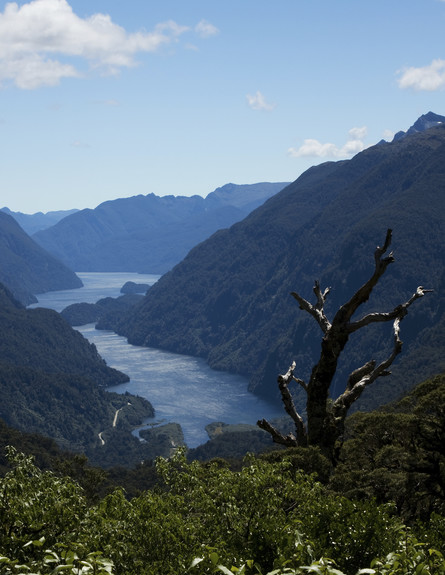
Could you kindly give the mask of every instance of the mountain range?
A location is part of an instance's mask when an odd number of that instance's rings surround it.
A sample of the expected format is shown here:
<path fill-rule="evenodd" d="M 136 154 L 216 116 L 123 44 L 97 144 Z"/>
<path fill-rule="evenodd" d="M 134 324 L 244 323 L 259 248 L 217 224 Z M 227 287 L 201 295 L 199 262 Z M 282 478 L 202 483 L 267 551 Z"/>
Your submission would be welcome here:
<path fill-rule="evenodd" d="M 81 280 L 65 265 L 47 252 L 28 236 L 13 217 L 3 211 L 0 211 L 0 281 L 12 291 L 16 299 L 25 304 L 29 304 L 37 301 L 34 294 L 57 290 L 78 288 L 82 286 Z"/>
<path fill-rule="evenodd" d="M 219 229 L 227 227 L 242 219 L 267 199 L 285 187 L 286 183 L 260 183 L 248 185 L 228 184 L 203 197 L 141 195 L 104 202 L 95 208 L 82 210 L 66 217 L 53 226 L 34 234 L 33 239 L 70 268 L 77 271 L 164 273 L 184 258 L 190 249 Z"/>
<path fill-rule="evenodd" d="M 153 285 L 142 301 L 115 329 L 132 343 L 203 357 L 213 368 L 239 373 L 249 377 L 251 390 L 270 399 L 277 398 L 276 376 L 286 371 L 293 359 L 297 362 L 296 376 L 307 379 L 319 353 L 321 333 L 313 319 L 300 309 L 289 293 L 295 291 L 310 301 L 315 279 L 332 288 L 326 304 L 326 313 L 331 316 L 373 272 L 375 246 L 384 242 L 387 228 L 393 229 L 393 247 L 396 259 L 376 288 L 366 310 L 387 311 L 408 300 L 419 284 L 435 290 L 413 306 L 402 326 L 403 354 L 393 367 L 393 377 L 381 379 L 364 394 L 362 404 L 390 401 L 426 377 L 445 370 L 443 347 L 445 328 L 445 280 L 444 263 L 445 211 L 445 117 L 427 114 L 418 120 L 412 129 L 390 142 L 382 142 L 365 150 L 349 160 L 325 163 L 311 168 L 240 222 L 215 234 L 191 250 L 187 257 Z M 386 357 L 392 346 L 391 327 L 379 325 L 357 333 L 346 349 L 333 392 L 335 396 L 343 388 L 346 375 L 368 360 Z"/>
<path fill-rule="evenodd" d="M 52 226 L 62 219 L 74 213 L 79 210 L 74 209 L 70 210 L 52 211 L 46 213 L 40 212 L 32 214 L 27 214 L 20 212 L 14 212 L 4 206 L 0 211 L 2 211 L 13 217 L 27 234 L 31 235 L 39 231 Z"/>

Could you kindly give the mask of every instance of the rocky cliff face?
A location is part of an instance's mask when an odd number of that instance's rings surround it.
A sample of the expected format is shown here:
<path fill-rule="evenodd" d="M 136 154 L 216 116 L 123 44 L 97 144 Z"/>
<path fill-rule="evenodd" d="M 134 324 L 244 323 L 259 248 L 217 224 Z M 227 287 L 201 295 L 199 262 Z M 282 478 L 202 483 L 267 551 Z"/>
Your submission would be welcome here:
<path fill-rule="evenodd" d="M 429 113 L 423 115 L 405 132 L 401 131 L 397 133 L 394 137 L 394 141 L 404 137 L 418 132 L 422 132 L 433 127 L 436 127 L 442 124 L 445 124 L 445 117 L 431 112 L 427 112 Z"/>

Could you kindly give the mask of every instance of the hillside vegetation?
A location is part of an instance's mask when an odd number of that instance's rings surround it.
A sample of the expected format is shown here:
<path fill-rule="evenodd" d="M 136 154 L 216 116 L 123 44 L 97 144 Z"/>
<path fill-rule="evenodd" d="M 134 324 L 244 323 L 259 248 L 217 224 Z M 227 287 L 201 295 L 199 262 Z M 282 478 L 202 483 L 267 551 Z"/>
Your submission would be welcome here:
<path fill-rule="evenodd" d="M 248 456 L 233 470 L 221 459 L 207 463 L 187 462 L 181 449 L 169 460 L 160 458 L 151 470 L 156 473 L 156 485 L 129 498 L 121 487 L 99 496 L 93 491 L 105 478 L 92 469 L 84 468 L 84 487 L 64 473 L 40 469 L 12 447 L 7 448 L 10 469 L 0 481 L 0 514 L 3 528 L 0 532 L 0 549 L 3 573 L 51 573 L 58 572 L 127 575 L 238 573 L 249 575 L 301 575 L 305 573 L 332 575 L 405 575 L 410 574 L 436 575 L 445 572 L 444 423 L 445 379 L 443 375 L 425 382 L 400 402 L 373 414 L 356 414 L 351 420 L 342 464 L 333 471 L 316 449 L 294 449 L 272 453 L 262 457 Z M 75 471 L 75 464 L 67 460 L 64 469 Z"/>
<path fill-rule="evenodd" d="M 82 286 L 82 282 L 73 272 L 43 249 L 25 233 L 19 225 L 11 216 L 0 210 L 0 281 L 12 291 L 15 297 L 25 304 L 36 302 L 35 294 L 57 290 L 78 288 Z"/>
<path fill-rule="evenodd" d="M 246 218 L 229 229 L 220 231 L 192 250 L 185 259 L 156 283 L 129 317 L 114 328 L 133 344 L 151 346 L 206 358 L 211 367 L 249 376 L 252 391 L 270 398 L 277 397 L 276 378 L 295 359 L 297 366 L 296 376 L 307 379 L 319 353 L 320 334 L 314 321 L 300 310 L 289 292 L 296 291 L 310 300 L 314 280 L 319 278 L 322 288 L 332 287 L 326 306 L 328 316 L 350 297 L 369 275 L 376 245 L 383 244 L 387 228 L 392 228 L 395 262 L 375 291 L 366 309 L 385 311 L 406 300 L 420 284 L 434 290 L 403 322 L 401 337 L 404 343 L 404 352 L 393 368 L 393 376 L 378 382 L 362 396 L 362 406 L 370 407 L 399 396 L 423 377 L 442 371 L 445 366 L 440 342 L 445 328 L 445 281 L 443 247 L 445 228 L 445 124 L 411 134 L 390 143 L 381 143 L 362 152 L 349 161 L 331 162 L 310 169 Z M 391 346 L 390 331 L 374 326 L 349 342 L 334 387 L 334 395 L 343 388 L 345 376 L 369 359 L 379 360 Z"/>
<path fill-rule="evenodd" d="M 59 313 L 46 309 L 26 309 L 14 299 L 9 291 L 0 284 L 0 392 L 2 399 L 0 406 L 0 417 L 9 425 L 23 431 L 41 433 L 56 440 L 61 447 L 89 455 L 93 460 L 105 465 L 119 461 L 123 465 L 133 464 L 141 459 L 140 442 L 129 433 L 147 417 L 154 415 L 152 405 L 146 400 L 132 396 L 113 394 L 106 391 L 106 387 L 128 381 L 128 376 L 107 366 L 96 350 L 80 333 L 72 329 Z M 115 427 L 113 423 L 117 410 L 121 410 Z"/>

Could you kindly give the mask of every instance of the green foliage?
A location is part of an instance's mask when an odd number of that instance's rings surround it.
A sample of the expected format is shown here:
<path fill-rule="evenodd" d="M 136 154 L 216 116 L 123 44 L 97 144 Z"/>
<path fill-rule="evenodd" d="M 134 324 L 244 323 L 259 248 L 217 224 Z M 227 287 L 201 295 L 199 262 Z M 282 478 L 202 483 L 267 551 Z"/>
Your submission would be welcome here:
<path fill-rule="evenodd" d="M 127 294 L 116 298 L 107 297 L 99 300 L 95 303 L 75 303 L 68 306 L 62 310 L 61 314 L 71 326 L 78 326 L 98 322 L 97 329 L 109 329 L 107 325 L 113 325 L 133 306 L 140 302 L 144 296 L 137 294 Z"/>
<path fill-rule="evenodd" d="M 389 553 L 381 559 L 372 559 L 370 568 L 360 568 L 355 573 L 359 575 L 436 575 L 445 574 L 445 558 L 441 552 L 418 541 L 411 533 L 401 529 L 397 550 Z M 256 575 L 301 575 L 305 574 L 324 575 L 345 575 L 346 572 L 337 568 L 335 562 L 324 557 L 307 565 L 300 565 L 297 552 L 293 557 L 283 561 L 280 566 L 266 573 L 260 566 L 252 560 L 248 560 L 239 567 L 232 566 L 230 570 L 223 565 L 219 564 L 219 557 L 217 553 L 211 551 L 204 557 L 195 558 L 190 567 L 190 572 L 203 573 L 223 573 L 227 575 L 241 575 L 245 574 Z M 301 545 L 301 541 L 296 541 L 296 549 Z"/>
<path fill-rule="evenodd" d="M 57 552 L 52 550 L 46 549 L 44 555 L 39 559 L 34 559 L 29 561 L 24 564 L 20 564 L 17 560 L 11 560 L 4 556 L 0 557 L 0 572 L 3 575 L 23 574 L 38 575 L 55 575 L 59 573 L 67 573 L 75 575 L 114 575 L 113 564 L 99 553 L 89 553 L 83 558 L 73 551 L 65 549 L 61 546 L 57 546 L 58 548 Z M 34 547 L 41 548 L 44 544 L 44 539 L 31 541 L 23 547 Z"/>
<path fill-rule="evenodd" d="M 371 569 L 367 570 L 362 570 L 361 573 L 366 573 L 384 575 L 437 575 L 445 573 L 445 558 L 441 552 L 420 542 L 408 531 L 404 531 L 400 540 L 398 548 L 382 559 L 376 559 L 371 562 Z"/>
<path fill-rule="evenodd" d="M 249 455 L 240 471 L 234 472 L 216 462 L 204 465 L 196 461 L 188 464 L 181 450 L 170 460 L 158 459 L 157 468 L 163 482 L 162 489 L 148 490 L 129 500 L 122 489 L 115 490 L 96 503 L 88 502 L 84 491 L 73 480 L 37 468 L 30 458 L 9 449 L 8 454 L 13 467 L 0 482 L 0 573 L 9 575 L 13 573 L 48 574 L 59 573 L 115 575 L 179 575 L 189 573 L 236 573 L 248 575 L 266 575 L 314 573 L 330 575 L 434 573 L 443 573 L 442 550 L 431 545 L 432 530 L 444 529 L 444 519 L 437 516 L 430 525 L 419 526 L 417 538 L 392 514 L 390 506 L 379 506 L 371 501 L 360 503 L 330 493 L 312 478 L 296 470 L 291 460 L 268 462 Z"/>
<path fill-rule="evenodd" d="M 0 545 L 3 553 L 20 560 L 29 558 L 33 550 L 25 546 L 31 540 L 42 539 L 48 547 L 57 545 L 61 523 L 68 538 L 63 542 L 67 544 L 76 540 L 86 514 L 86 502 L 79 486 L 72 481 L 57 477 L 50 471 L 43 472 L 33 465 L 32 459 L 16 452 L 13 448 L 9 448 L 8 455 L 14 467 L 0 482 Z"/>
<path fill-rule="evenodd" d="M 390 550 L 396 539 L 398 522 L 392 517 L 390 508 L 377 507 L 373 502 L 355 503 L 326 492 L 322 486 L 293 468 L 291 463 L 285 460 L 273 464 L 252 458 L 248 459 L 240 472 L 232 472 L 215 464 L 204 467 L 195 462 L 187 466 L 184 461 L 177 458 L 172 462 L 158 461 L 158 470 L 172 493 L 180 495 L 194 516 L 198 517 L 203 533 L 201 539 L 211 532 L 213 537 L 206 544 L 217 548 L 222 559 L 231 560 L 246 560 L 252 558 L 266 569 L 272 569 L 280 559 L 290 557 L 294 553 L 296 533 L 304 532 L 306 542 L 312 541 L 313 556 L 328 556 L 339 563 L 354 567 L 373 557 L 384 548 Z M 312 558 L 304 545 L 298 558 L 302 562 Z"/>
<path fill-rule="evenodd" d="M 19 367 L 25 367 L 50 374 L 67 374 L 90 378 L 98 384 L 104 386 L 117 384 L 128 380 L 128 376 L 108 367 L 103 359 L 99 355 L 95 346 L 91 344 L 77 331 L 72 329 L 62 317 L 55 311 L 41 308 L 33 309 L 17 309 L 11 306 L 0 306 L 0 348 L 2 363 Z"/>
<path fill-rule="evenodd" d="M 445 515 L 445 375 L 439 375 L 417 386 L 401 400 L 380 410 L 369 413 L 356 413 L 347 420 L 347 440 L 343 446 L 340 463 L 330 481 L 331 488 L 351 498 L 362 499 L 375 498 L 378 503 L 395 502 L 398 511 L 405 520 L 426 519 L 434 512 Z"/>
<path fill-rule="evenodd" d="M 275 448 L 269 435 L 262 430 L 253 428 L 248 430 L 237 431 L 235 426 L 233 426 L 234 430 L 228 431 L 214 436 L 207 442 L 195 448 L 189 450 L 188 455 L 188 459 L 196 459 L 202 461 L 207 461 L 216 457 L 221 457 L 228 460 L 233 459 L 241 459 L 248 453 L 253 453 L 258 454 Z"/>

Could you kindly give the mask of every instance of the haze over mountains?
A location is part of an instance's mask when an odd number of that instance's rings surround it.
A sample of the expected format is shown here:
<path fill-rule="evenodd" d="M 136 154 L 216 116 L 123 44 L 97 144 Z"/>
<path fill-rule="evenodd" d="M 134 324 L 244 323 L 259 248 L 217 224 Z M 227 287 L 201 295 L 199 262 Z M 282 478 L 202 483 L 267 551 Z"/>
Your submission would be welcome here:
<path fill-rule="evenodd" d="M 444 370 L 445 298 L 444 248 L 445 222 L 445 117 L 428 114 L 415 123 L 416 127 L 389 143 L 383 142 L 364 151 L 347 161 L 330 162 L 311 168 L 239 223 L 217 233 L 193 249 L 184 260 L 157 282 L 130 316 L 115 328 L 133 343 L 204 357 L 213 368 L 244 374 L 250 378 L 252 390 L 267 397 L 276 397 L 276 375 L 286 371 L 292 360 L 297 362 L 296 376 L 307 379 L 318 354 L 321 335 L 314 321 L 299 309 L 289 292 L 296 291 L 310 300 L 314 279 L 320 279 L 322 287 L 333 286 L 327 305 L 327 313 L 333 313 L 372 273 L 375 245 L 383 243 L 387 229 L 392 228 L 396 262 L 390 266 L 369 303 L 370 309 L 388 311 L 407 300 L 420 284 L 435 290 L 414 306 L 402 326 L 404 353 L 393 369 L 394 375 L 379 382 L 369 393 L 387 402 L 427 376 Z M 346 375 L 369 359 L 386 357 L 392 344 L 390 329 L 379 326 L 361 333 L 347 346 L 344 363 L 339 368 L 339 389 Z"/>
<path fill-rule="evenodd" d="M 204 357 L 212 367 L 249 376 L 252 391 L 273 400 L 277 398 L 276 376 L 297 361 L 296 376 L 307 379 L 319 352 L 321 331 L 289 294 L 295 290 L 311 302 L 314 279 L 332 288 L 325 308 L 329 317 L 372 274 L 375 246 L 383 243 L 387 228 L 392 228 L 395 259 L 373 294 L 366 310 L 387 311 L 408 300 L 419 284 L 435 290 L 414 305 L 400 327 L 405 350 L 393 367 L 393 375 L 374 384 L 363 396 L 362 409 L 392 400 L 432 374 L 445 372 L 443 345 L 445 338 L 445 191 L 445 117 L 429 113 L 419 119 L 406 133 L 398 133 L 391 143 L 381 142 L 346 161 L 330 162 L 311 168 L 291 184 L 226 185 L 204 198 L 141 196 L 106 202 L 95 209 L 76 212 L 36 235 L 69 252 L 75 269 L 82 261 L 86 271 L 150 271 L 170 269 L 130 311 L 115 309 L 106 326 L 129 338 L 129 342 Z M 116 377 L 55 311 L 25 309 L 0 285 L 0 381 L 4 403 L 2 416 L 14 426 L 46 432 L 63 444 L 90 450 L 98 459 L 98 431 L 111 419 L 117 404 L 95 388 Z M 0 212 L 0 280 L 24 303 L 29 303 L 33 293 L 80 286 L 80 280 L 68 268 L 36 244 L 4 210 Z M 391 326 L 376 325 L 352 337 L 339 368 L 334 395 L 340 391 L 347 375 L 366 361 L 386 357 L 392 346 Z M 128 421 L 123 438 L 110 429 L 107 450 L 110 454 L 119 450 L 140 458 L 139 446 L 132 446 Z M 60 408 L 67 401 L 70 431 L 60 409 L 57 418 L 46 418 L 48 401 Z M 76 444 L 76 417 L 83 434 L 80 443 Z M 188 242 L 195 246 L 181 262 L 174 261 L 187 251 Z M 133 421 L 150 407 L 140 404 Z M 102 410 L 105 414 L 98 427 L 95 414 Z M 246 218 L 240 215 L 255 208 Z M 90 402 L 95 408 L 87 414 Z"/>
<path fill-rule="evenodd" d="M 31 235 L 39 231 L 52 226 L 62 219 L 74 213 L 79 210 L 74 209 L 70 210 L 52 211 L 45 213 L 40 212 L 32 214 L 27 214 L 19 212 L 14 212 L 4 206 L 0 211 L 2 211 L 13 217 L 20 225 L 27 234 Z"/>
<path fill-rule="evenodd" d="M 66 266 L 43 249 L 26 234 L 13 217 L 0 210 L 0 282 L 7 286 L 18 300 L 25 304 L 29 304 L 37 301 L 34 294 L 63 289 L 71 289 L 82 286 L 81 280 Z"/>
<path fill-rule="evenodd" d="M 81 271 L 164 273 L 184 258 L 190 249 L 219 229 L 227 227 L 242 219 L 255 208 L 284 187 L 287 183 L 260 183 L 248 185 L 227 184 L 211 193 L 205 198 L 200 197 L 142 195 L 105 202 L 93 209 L 82 210 L 65 218 L 50 228 L 37 232 L 33 237 L 41 246 L 74 270 Z"/>

